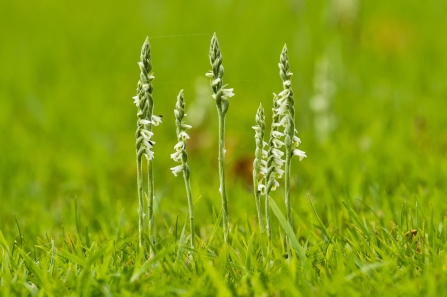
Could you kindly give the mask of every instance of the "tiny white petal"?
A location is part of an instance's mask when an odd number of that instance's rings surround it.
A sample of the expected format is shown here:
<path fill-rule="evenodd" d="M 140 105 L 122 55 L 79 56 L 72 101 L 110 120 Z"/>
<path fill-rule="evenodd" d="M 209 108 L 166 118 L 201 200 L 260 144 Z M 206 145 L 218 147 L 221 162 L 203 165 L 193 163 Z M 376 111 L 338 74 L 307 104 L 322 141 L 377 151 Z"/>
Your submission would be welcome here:
<path fill-rule="evenodd" d="M 184 141 L 185 140 L 190 138 L 188 134 L 184 131 L 183 131 L 177 136 Z"/>
<path fill-rule="evenodd" d="M 152 160 L 154 157 L 154 152 L 150 150 L 146 150 L 145 154 L 144 154 L 147 160 Z"/>
<path fill-rule="evenodd" d="M 136 96 L 131 97 L 134 99 L 134 104 L 136 104 L 138 106 L 140 102 L 140 99 L 138 95 Z"/>
<path fill-rule="evenodd" d="M 258 188 L 257 190 L 263 195 L 264 195 L 266 191 L 266 186 L 264 184 L 260 184 L 259 183 Z"/>
<path fill-rule="evenodd" d="M 283 170 L 279 168 L 275 168 L 275 172 L 277 173 L 278 178 L 281 178 L 284 173 L 284 170 Z"/>
<path fill-rule="evenodd" d="M 275 114 L 277 114 L 281 115 L 285 113 L 287 109 L 287 105 L 285 104 L 283 105 L 282 105 L 278 108 L 273 110 L 277 113 Z"/>
<path fill-rule="evenodd" d="M 178 151 L 170 155 L 171 159 L 174 159 L 172 160 L 179 162 L 177 161 L 181 161 L 182 153 L 182 151 Z"/>
<path fill-rule="evenodd" d="M 277 148 L 281 148 L 284 144 L 281 140 L 277 139 L 273 139 L 272 142 L 274 147 Z"/>
<path fill-rule="evenodd" d="M 162 122 L 161 118 L 155 115 L 152 115 L 152 119 L 151 117 L 154 126 L 158 126 L 161 122 L 162 124 Z"/>
<path fill-rule="evenodd" d="M 181 172 L 183 169 L 183 165 L 179 165 L 171 168 L 170 169 L 175 176 L 177 176 L 177 173 Z"/>
<path fill-rule="evenodd" d="M 151 121 L 143 119 L 142 119 L 138 121 L 140 122 L 139 123 L 142 125 L 147 125 L 153 123 Z"/>
<path fill-rule="evenodd" d="M 182 124 L 181 127 L 185 129 L 190 129 L 193 127 L 190 125 L 186 124 Z"/>
<path fill-rule="evenodd" d="M 267 151 L 263 149 L 262 152 L 262 158 L 267 158 L 268 154 L 268 151 Z"/>
<path fill-rule="evenodd" d="M 284 154 L 285 153 L 280 150 L 276 148 L 273 148 L 272 152 L 275 157 L 282 157 Z"/>
<path fill-rule="evenodd" d="M 153 134 L 152 132 L 144 129 L 143 128 L 140 132 L 141 136 L 146 140 L 150 140 L 152 138 Z"/>
<path fill-rule="evenodd" d="M 298 149 L 294 149 L 293 151 L 293 155 L 295 155 L 299 157 L 300 161 L 304 158 L 307 157 L 305 152 Z"/>
<path fill-rule="evenodd" d="M 290 90 L 286 89 L 284 90 L 277 95 L 281 97 L 286 97 L 290 94 Z"/>
<path fill-rule="evenodd" d="M 277 131 L 272 131 L 272 136 L 275 138 L 279 138 L 284 136 L 285 135 L 281 132 Z"/>
<path fill-rule="evenodd" d="M 174 148 L 176 151 L 180 151 L 184 149 L 185 145 L 186 144 L 182 141 L 178 142 L 174 147 Z"/>
<path fill-rule="evenodd" d="M 273 180 L 273 184 L 271 190 L 274 191 L 278 188 L 276 187 L 279 187 L 279 184 L 274 178 Z"/>
<path fill-rule="evenodd" d="M 212 81 L 211 85 L 214 86 L 216 86 L 221 80 L 222 79 L 218 78 L 216 79 L 213 81 Z"/>
<path fill-rule="evenodd" d="M 223 96 L 230 98 L 234 96 L 235 94 L 233 92 L 233 88 L 229 89 L 223 89 Z"/>
<path fill-rule="evenodd" d="M 293 136 L 293 145 L 294 147 L 298 147 L 301 143 L 300 137 L 299 139 L 297 136 Z"/>
<path fill-rule="evenodd" d="M 205 76 L 212 78 L 214 77 L 214 75 L 212 71 L 210 71 L 206 73 Z"/>

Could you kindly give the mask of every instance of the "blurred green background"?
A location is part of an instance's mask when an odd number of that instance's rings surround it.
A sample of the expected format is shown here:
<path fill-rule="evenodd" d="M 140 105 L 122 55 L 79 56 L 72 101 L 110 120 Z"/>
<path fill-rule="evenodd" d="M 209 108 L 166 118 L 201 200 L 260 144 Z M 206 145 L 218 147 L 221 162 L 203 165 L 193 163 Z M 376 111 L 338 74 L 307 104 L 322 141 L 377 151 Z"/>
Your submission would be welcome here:
<path fill-rule="evenodd" d="M 5 0 L 0 3 L 0 198 L 0 227 L 9 239 L 18 235 L 13 216 L 31 241 L 46 234 L 58 238 L 61 228 L 74 229 L 74 205 L 77 203 L 79 224 L 100 235 L 114 232 L 120 216 L 125 232 L 137 232 L 137 215 L 135 146 L 136 109 L 132 102 L 139 75 L 137 63 L 144 38 L 149 35 L 153 56 L 155 113 L 164 115 L 163 124 L 155 129 L 155 182 L 158 205 L 157 223 L 172 228 L 178 213 L 181 221 L 185 221 L 187 208 L 182 179 L 171 174 L 169 167 L 176 165 L 168 158 L 176 141 L 173 113 L 176 96 L 181 88 L 185 90 L 188 121 L 194 126 L 189 144 L 191 175 L 198 224 L 212 224 L 212 209 L 220 210 L 217 171 L 217 117 L 208 82 L 204 75 L 209 68 L 208 52 L 211 36 L 216 31 L 220 42 L 226 71 L 224 80 L 235 92 L 227 117 L 227 163 L 231 221 L 255 220 L 255 210 L 250 185 L 254 143 L 252 127 L 257 106 L 262 102 L 270 123 L 272 93 L 282 91 L 277 65 L 283 44 L 288 44 L 296 103 L 296 121 L 303 148 L 309 158 L 293 164 L 293 198 L 295 210 L 303 221 L 312 214 L 306 197 L 312 197 L 323 220 L 327 209 L 341 209 L 341 200 L 362 201 L 374 209 L 387 212 L 384 222 L 391 222 L 405 200 L 411 201 L 417 195 L 424 205 L 433 207 L 435 216 L 441 218 L 445 207 L 447 164 L 447 77 L 446 0 L 370 1 L 348 0 L 314 1 L 231 1 L 44 1 Z M 282 199 L 282 191 L 273 194 L 278 201 Z"/>

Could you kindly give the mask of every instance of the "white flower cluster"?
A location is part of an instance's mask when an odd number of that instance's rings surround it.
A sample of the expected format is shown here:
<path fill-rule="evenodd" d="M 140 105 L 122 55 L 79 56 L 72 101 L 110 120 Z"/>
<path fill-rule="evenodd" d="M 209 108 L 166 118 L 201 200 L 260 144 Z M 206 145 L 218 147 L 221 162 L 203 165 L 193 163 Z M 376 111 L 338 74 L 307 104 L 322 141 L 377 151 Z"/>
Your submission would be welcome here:
<path fill-rule="evenodd" d="M 284 152 L 280 149 L 284 146 L 284 142 L 280 139 L 284 137 L 284 133 L 278 131 L 278 128 L 286 124 L 285 114 L 287 110 L 287 106 L 283 103 L 288 99 L 284 96 L 284 92 L 282 92 L 278 95 L 274 94 L 274 101 L 273 116 L 272 127 L 270 137 L 270 147 L 268 152 L 267 161 L 268 168 L 267 171 L 267 184 L 270 188 L 271 191 L 275 191 L 279 184 L 277 179 L 281 178 L 285 171 L 281 169 L 286 160 L 281 159 L 284 155 Z M 263 192 L 262 185 L 260 190 Z"/>
<path fill-rule="evenodd" d="M 255 174 L 254 178 L 257 179 L 258 185 L 257 190 L 263 194 L 265 193 L 265 187 L 264 180 L 267 173 L 267 158 L 268 152 L 263 148 L 269 144 L 265 142 L 264 139 L 265 122 L 264 111 L 261 104 L 256 115 L 256 119 L 257 125 L 251 127 L 255 130 L 256 150 L 255 154 L 254 171 L 254 175 Z"/>
<path fill-rule="evenodd" d="M 228 84 L 222 86 L 218 93 L 212 95 L 212 96 L 215 100 L 219 96 L 221 96 L 223 100 L 227 100 L 227 99 L 232 97 L 235 95 L 233 91 L 235 89 L 231 88 L 225 88 Z M 213 87 L 217 86 L 222 82 L 221 78 L 216 78 L 211 82 L 211 86 Z M 213 79 L 214 78 L 214 74 L 213 71 L 208 71 L 205 75 L 208 77 Z"/>
<path fill-rule="evenodd" d="M 288 115 L 287 111 L 288 109 L 287 105 L 288 101 L 288 97 L 290 93 L 290 89 L 286 89 L 278 94 L 278 101 L 277 99 L 278 107 L 276 110 L 280 117 L 280 122 L 272 124 L 277 127 L 284 126 L 284 134 L 286 133 L 286 129 L 288 119 Z M 307 157 L 304 151 L 297 149 L 301 143 L 301 139 L 297 137 L 298 131 L 294 128 L 294 134 L 292 140 L 292 154 L 299 157 L 300 162 L 303 158 Z M 286 85 L 287 83 L 290 84 L 290 80 L 287 80 L 283 83 Z"/>
<path fill-rule="evenodd" d="M 184 166 L 182 161 L 184 157 L 184 153 L 186 148 L 186 140 L 190 138 L 188 134 L 186 132 L 185 130 L 192 128 L 191 126 L 186 124 L 182 123 L 182 127 L 184 130 L 179 133 L 178 137 L 179 141 L 177 143 L 174 147 L 175 152 L 169 156 L 176 162 L 180 162 L 183 164 L 170 168 L 172 172 L 177 177 L 177 173 L 181 172 L 183 170 Z"/>
<path fill-rule="evenodd" d="M 152 139 L 153 135 L 154 135 L 152 131 L 150 131 L 151 126 L 149 125 L 157 126 L 162 122 L 161 117 L 152 114 L 151 120 L 145 119 L 143 111 L 141 107 L 144 103 L 143 100 L 148 100 L 145 98 L 140 98 L 140 95 L 135 95 L 137 96 L 132 97 L 138 109 L 138 113 L 137 116 L 139 117 L 138 124 L 138 133 L 137 138 L 141 137 L 144 148 L 144 155 L 148 161 L 154 159 L 153 145 L 156 143 Z"/>
<path fill-rule="evenodd" d="M 185 129 L 190 129 L 193 127 L 190 125 L 188 125 L 183 122 L 183 118 L 188 115 L 184 113 L 184 105 L 183 90 L 181 90 L 177 100 L 176 108 L 174 110 L 176 121 L 177 131 L 176 129 L 178 141 L 174 148 L 175 152 L 169 156 L 176 162 L 180 162 L 181 164 L 177 166 L 170 168 L 172 172 L 176 177 L 179 172 L 182 172 L 185 168 L 187 159 L 186 146 L 186 141 L 190 138 Z"/>

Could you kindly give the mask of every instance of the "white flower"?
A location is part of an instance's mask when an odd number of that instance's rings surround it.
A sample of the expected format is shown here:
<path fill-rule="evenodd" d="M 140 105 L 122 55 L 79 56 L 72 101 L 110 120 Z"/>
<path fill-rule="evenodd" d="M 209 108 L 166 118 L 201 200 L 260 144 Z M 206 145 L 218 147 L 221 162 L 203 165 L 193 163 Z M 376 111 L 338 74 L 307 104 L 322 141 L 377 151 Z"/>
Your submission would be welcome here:
<path fill-rule="evenodd" d="M 267 151 L 263 149 L 262 152 L 262 158 L 265 158 L 263 159 L 267 158 L 268 154 L 268 151 Z"/>
<path fill-rule="evenodd" d="M 281 168 L 285 162 L 286 161 L 280 158 L 274 158 L 273 160 L 273 164 L 277 166 L 279 168 Z"/>
<path fill-rule="evenodd" d="M 140 100 L 139 95 L 134 96 L 132 97 L 134 100 L 134 104 L 138 107 L 140 103 Z"/>
<path fill-rule="evenodd" d="M 174 147 L 174 148 L 176 151 L 180 151 L 184 149 L 185 147 L 185 143 L 183 141 L 179 141 Z"/>
<path fill-rule="evenodd" d="M 279 187 L 279 184 L 274 178 L 273 180 L 273 184 L 271 190 L 274 191 L 278 188 L 276 187 Z"/>
<path fill-rule="evenodd" d="M 139 131 L 141 132 L 140 133 L 143 138 L 143 139 L 148 140 L 150 140 L 152 138 L 153 134 L 152 132 L 148 130 L 143 129 Z"/>
<path fill-rule="evenodd" d="M 277 139 L 273 139 L 272 142 L 273 146 L 276 148 L 281 148 L 284 144 L 281 140 Z"/>
<path fill-rule="evenodd" d="M 154 141 L 150 140 L 143 140 L 143 145 L 144 143 L 145 147 L 150 149 L 155 143 Z"/>
<path fill-rule="evenodd" d="M 285 135 L 281 132 L 277 131 L 272 131 L 272 136 L 277 139 L 284 136 Z"/>
<path fill-rule="evenodd" d="M 183 165 L 179 165 L 171 168 L 170 169 L 175 176 L 177 176 L 177 174 L 183 170 Z"/>
<path fill-rule="evenodd" d="M 188 134 L 184 131 L 183 131 L 177 136 L 184 141 L 190 138 Z"/>
<path fill-rule="evenodd" d="M 153 123 L 151 121 L 143 119 L 140 119 L 139 122 L 141 125 L 147 125 Z"/>
<path fill-rule="evenodd" d="M 161 117 L 155 116 L 157 115 L 152 115 L 152 123 L 154 126 L 158 126 L 161 122 L 162 123 Z"/>
<path fill-rule="evenodd" d="M 304 158 L 307 157 L 305 152 L 298 149 L 294 149 L 292 153 L 294 153 L 292 154 L 298 156 L 300 161 Z"/>
<path fill-rule="evenodd" d="M 291 85 L 291 81 L 289 80 L 287 80 L 283 82 L 283 84 L 286 88 L 287 87 Z M 289 73 L 291 74 L 293 73 L 291 73 L 289 71 L 288 75 Z"/>
<path fill-rule="evenodd" d="M 211 84 L 213 87 L 217 85 L 220 81 L 221 83 L 221 79 L 220 78 L 216 78 L 218 79 L 213 80 Z"/>
<path fill-rule="evenodd" d="M 145 156 L 148 161 L 153 159 L 154 157 L 154 152 L 152 150 L 148 149 L 146 149 Z"/>
<path fill-rule="evenodd" d="M 266 190 L 266 186 L 264 184 L 260 183 L 258 186 L 257 190 L 263 195 L 265 194 Z"/>
<path fill-rule="evenodd" d="M 190 129 L 193 127 L 190 125 L 182 123 L 181 127 L 184 129 Z"/>
<path fill-rule="evenodd" d="M 214 77 L 214 73 L 211 71 L 209 71 L 204 75 L 210 78 L 213 78 Z"/>
<path fill-rule="evenodd" d="M 182 158 L 183 152 L 181 151 L 176 151 L 176 152 L 170 155 L 171 159 L 172 159 L 177 162 L 180 162 Z"/>
<path fill-rule="evenodd" d="M 267 172 L 267 168 L 262 166 L 261 166 L 259 170 L 260 174 L 263 176 L 265 176 Z"/>
<path fill-rule="evenodd" d="M 276 148 L 274 148 L 273 147 L 272 152 L 275 157 L 277 157 L 281 158 L 284 154 L 285 153 L 280 150 Z"/>
<path fill-rule="evenodd" d="M 284 170 L 283 170 L 278 167 L 275 168 L 275 173 L 276 173 L 278 178 L 281 178 L 284 173 Z"/>
<path fill-rule="evenodd" d="M 223 89 L 223 92 L 222 93 L 224 97 L 229 98 L 233 97 L 235 94 L 233 92 L 233 88 L 229 89 Z"/>
<path fill-rule="evenodd" d="M 277 114 L 282 115 L 287 111 L 287 104 L 283 104 L 279 106 L 279 108 L 273 110 L 277 113 Z"/>
<path fill-rule="evenodd" d="M 290 92 L 290 91 L 289 89 L 285 89 L 279 93 L 278 96 L 280 97 L 287 98 L 289 96 Z"/>
<path fill-rule="evenodd" d="M 285 117 L 282 117 L 279 123 L 273 123 L 274 128 L 275 127 L 279 127 L 281 126 L 286 127 L 287 119 L 287 117 L 283 116 Z"/>
<path fill-rule="evenodd" d="M 295 134 L 293 137 L 293 145 L 294 147 L 298 147 L 301 143 L 300 137 L 299 139 Z"/>

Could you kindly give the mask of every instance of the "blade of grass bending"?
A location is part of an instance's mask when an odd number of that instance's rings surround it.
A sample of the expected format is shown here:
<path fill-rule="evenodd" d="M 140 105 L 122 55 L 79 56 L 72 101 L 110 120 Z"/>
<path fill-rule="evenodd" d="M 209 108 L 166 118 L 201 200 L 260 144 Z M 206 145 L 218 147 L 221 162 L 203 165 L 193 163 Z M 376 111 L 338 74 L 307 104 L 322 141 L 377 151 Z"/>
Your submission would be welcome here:
<path fill-rule="evenodd" d="M 319 217 L 316 211 L 313 203 L 309 195 L 308 194 L 308 199 L 310 203 L 314 213 L 316 215 L 317 219 L 321 226 L 322 231 L 323 231 L 330 242 L 330 243 L 334 244 L 330 235 L 328 231 L 322 221 Z"/>
<path fill-rule="evenodd" d="M 284 216 L 281 212 L 275 201 L 270 197 L 269 198 L 270 206 L 273 212 L 278 219 L 286 234 L 288 236 L 291 243 L 293 247 L 297 253 L 299 257 L 302 262 L 302 266 L 306 266 L 305 265 L 307 261 L 307 257 L 303 248 L 299 243 L 298 240 L 291 227 Z"/>
<path fill-rule="evenodd" d="M 165 249 L 156 254 L 142 265 L 140 268 L 135 271 L 131 277 L 130 282 L 132 283 L 136 281 L 152 264 L 158 261 L 164 257 L 164 256 L 170 252 L 171 252 L 171 249 Z"/>
<path fill-rule="evenodd" d="M 365 237 L 366 235 L 369 241 L 371 239 L 370 235 L 368 231 L 355 214 L 354 212 L 347 204 L 344 200 L 342 200 L 342 204 L 344 205 L 347 210 L 349 214 L 354 220 L 357 224 L 362 230 L 365 234 Z"/>

